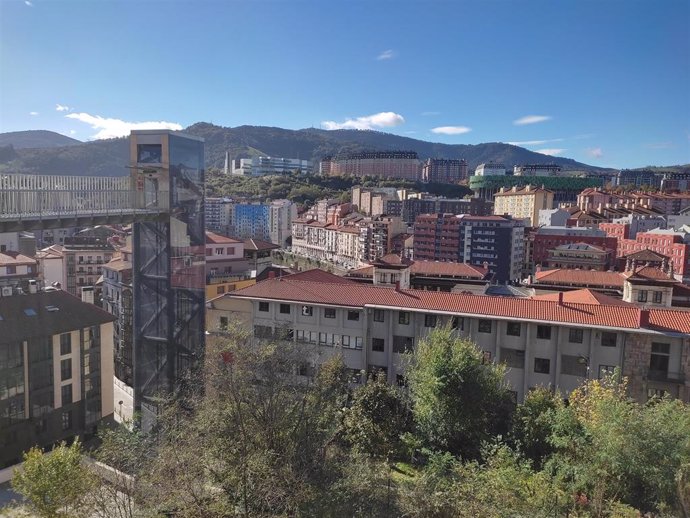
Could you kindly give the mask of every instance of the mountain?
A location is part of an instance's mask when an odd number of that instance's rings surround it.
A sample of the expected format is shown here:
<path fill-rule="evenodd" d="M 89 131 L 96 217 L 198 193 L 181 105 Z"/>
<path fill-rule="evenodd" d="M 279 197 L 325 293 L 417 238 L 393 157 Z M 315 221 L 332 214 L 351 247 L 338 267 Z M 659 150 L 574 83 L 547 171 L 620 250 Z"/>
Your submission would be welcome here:
<path fill-rule="evenodd" d="M 223 168 L 226 151 L 230 153 L 230 158 L 245 158 L 259 155 L 308 159 L 316 162 L 325 156 L 348 151 L 408 150 L 417 152 L 420 158 L 465 158 L 471 171 L 480 163 L 492 161 L 503 163 L 509 168 L 517 164 L 535 163 L 539 164 L 556 163 L 566 170 L 599 171 L 604 170 L 566 158 L 546 156 L 520 147 L 502 143 L 489 143 L 473 145 L 453 145 L 429 142 L 376 131 L 360 130 L 339 130 L 331 131 L 316 129 L 291 130 L 273 127 L 253 126 L 223 127 L 203 122 L 199 122 L 185 129 L 187 133 L 204 138 L 206 143 L 205 152 L 207 167 Z M 0 147 L 5 141 L 13 145 L 14 149 L 0 154 L 0 172 L 113 176 L 126 175 L 129 149 L 127 138 L 102 140 L 82 143 L 55 133 L 30 131 L 0 134 Z M 50 144 L 33 148 L 18 147 L 11 139 L 13 135 L 34 133 L 48 134 L 65 139 L 69 142 L 58 148 Z"/>
<path fill-rule="evenodd" d="M 82 142 L 78 140 L 55 132 L 43 130 L 32 130 L 28 131 L 24 131 L 0 133 L 0 147 L 4 147 L 11 146 L 15 149 L 38 148 L 54 148 L 82 144 Z"/>

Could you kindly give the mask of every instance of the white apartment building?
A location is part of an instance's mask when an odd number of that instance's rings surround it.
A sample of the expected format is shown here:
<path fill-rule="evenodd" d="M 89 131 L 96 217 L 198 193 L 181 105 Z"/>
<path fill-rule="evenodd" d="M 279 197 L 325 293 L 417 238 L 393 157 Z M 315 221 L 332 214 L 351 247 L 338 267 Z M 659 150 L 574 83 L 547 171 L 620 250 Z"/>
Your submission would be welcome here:
<path fill-rule="evenodd" d="M 215 330 L 233 320 L 252 330 L 255 340 L 286 339 L 302 343 L 313 352 L 312 362 L 316 365 L 334 354 L 341 353 L 352 375 L 383 369 L 391 383 L 404 383 L 404 364 L 402 353 L 410 350 L 435 327 L 450 325 L 458 335 L 472 340 L 483 350 L 487 360 L 505 363 L 508 368 L 506 377 L 519 402 L 531 388 L 538 386 L 553 387 L 565 396 L 587 378 L 597 378 L 619 367 L 628 378 L 631 395 L 640 402 L 652 396 L 664 394 L 690 401 L 690 312 L 669 309 L 646 309 L 585 290 L 527 298 L 511 298 L 390 288 L 354 283 L 319 270 L 312 270 L 277 279 L 269 279 L 250 287 L 221 296 L 209 302 L 207 313 L 207 329 Z"/>
<path fill-rule="evenodd" d="M 237 159 L 233 160 L 232 174 L 236 175 L 251 176 L 274 175 L 284 174 L 299 170 L 304 173 L 313 173 L 313 166 L 311 161 L 291 158 L 265 157 L 254 157 L 245 159 Z"/>
<path fill-rule="evenodd" d="M 506 174 L 505 164 L 491 163 L 481 163 L 475 170 L 475 176 L 502 176 Z"/>

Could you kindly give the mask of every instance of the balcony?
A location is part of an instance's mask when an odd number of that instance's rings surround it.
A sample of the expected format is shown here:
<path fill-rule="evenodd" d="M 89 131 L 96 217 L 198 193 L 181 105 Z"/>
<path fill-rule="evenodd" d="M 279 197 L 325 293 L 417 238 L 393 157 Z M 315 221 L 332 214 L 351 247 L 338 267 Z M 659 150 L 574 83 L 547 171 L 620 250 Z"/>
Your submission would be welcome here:
<path fill-rule="evenodd" d="M 685 381 L 685 374 L 682 372 L 673 372 L 669 371 L 657 370 L 648 369 L 646 373 L 646 378 L 648 381 L 652 381 L 668 383 L 683 384 Z"/>

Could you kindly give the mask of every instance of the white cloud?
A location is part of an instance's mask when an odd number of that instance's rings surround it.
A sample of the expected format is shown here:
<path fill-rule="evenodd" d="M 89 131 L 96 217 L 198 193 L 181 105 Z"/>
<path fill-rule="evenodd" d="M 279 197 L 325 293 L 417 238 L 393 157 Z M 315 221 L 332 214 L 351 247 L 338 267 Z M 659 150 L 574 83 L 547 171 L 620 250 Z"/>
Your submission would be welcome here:
<path fill-rule="evenodd" d="M 26 0 L 24 1 L 25 5 L 26 5 L 30 7 L 33 7 L 33 3 L 29 0 Z"/>
<path fill-rule="evenodd" d="M 599 158 L 603 156 L 603 152 L 601 148 L 599 147 L 595 147 L 597 148 L 590 148 L 586 150 L 587 153 L 590 157 L 595 158 Z"/>
<path fill-rule="evenodd" d="M 33 111 L 32 111 L 28 113 L 32 116 L 36 116 L 39 115 L 39 112 Z"/>
<path fill-rule="evenodd" d="M 545 149 L 541 149 L 535 150 L 535 152 L 546 155 L 552 156 L 559 155 L 565 151 L 566 151 L 566 149 L 560 148 L 543 148 Z"/>
<path fill-rule="evenodd" d="M 67 105 L 62 105 L 58 103 L 57 105 L 56 103 L 56 111 L 62 112 L 66 111 L 70 111 L 70 107 L 66 106 Z"/>
<path fill-rule="evenodd" d="M 70 130 L 70 135 L 74 135 L 78 132 L 75 130 Z"/>
<path fill-rule="evenodd" d="M 436 111 L 425 111 L 420 114 L 423 116 L 433 116 L 438 115 L 442 112 Z"/>
<path fill-rule="evenodd" d="M 431 129 L 431 132 L 436 134 L 453 135 L 465 134 L 471 131 L 471 128 L 464 126 L 441 126 L 443 127 L 438 127 Z"/>
<path fill-rule="evenodd" d="M 391 49 L 390 49 L 382 51 L 379 55 L 378 55 L 376 59 L 380 61 L 383 60 L 389 60 L 395 57 L 396 57 L 396 53 Z"/>
<path fill-rule="evenodd" d="M 129 122 L 118 119 L 96 116 L 85 113 L 70 113 L 64 117 L 74 119 L 89 125 L 94 129 L 99 131 L 90 138 L 97 139 L 103 139 L 121 137 L 129 135 L 130 131 L 134 129 L 160 129 L 181 130 L 182 126 L 178 123 L 163 121 L 139 122 Z"/>
<path fill-rule="evenodd" d="M 550 120 L 553 117 L 542 115 L 528 115 L 513 121 L 513 125 L 525 125 L 543 122 Z"/>
<path fill-rule="evenodd" d="M 333 121 L 322 121 L 322 127 L 327 130 L 350 129 L 373 129 L 399 126 L 405 122 L 404 117 L 394 112 L 381 112 L 372 115 L 359 117 L 354 119 L 350 118 L 341 123 Z"/>
<path fill-rule="evenodd" d="M 513 141 L 505 142 L 508 144 L 518 146 L 543 145 L 547 143 L 554 142 L 560 142 L 564 140 L 563 138 L 557 138 L 555 139 L 534 140 L 524 141 Z"/>

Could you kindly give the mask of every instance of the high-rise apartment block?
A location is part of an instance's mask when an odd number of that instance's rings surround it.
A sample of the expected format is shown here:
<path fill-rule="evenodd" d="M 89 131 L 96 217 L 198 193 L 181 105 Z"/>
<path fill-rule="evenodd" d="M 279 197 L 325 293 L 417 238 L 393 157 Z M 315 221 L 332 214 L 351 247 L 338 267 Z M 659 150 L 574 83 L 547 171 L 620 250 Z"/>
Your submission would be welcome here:
<path fill-rule="evenodd" d="M 250 158 L 233 160 L 232 165 L 232 175 L 253 176 L 280 175 L 299 171 L 303 173 L 313 173 L 313 167 L 311 161 L 291 158 L 265 157 L 262 156 Z"/>
<path fill-rule="evenodd" d="M 233 225 L 234 205 L 231 199 L 218 197 L 206 197 L 204 209 L 205 213 L 205 221 L 206 229 L 225 235 L 230 234 Z"/>
<path fill-rule="evenodd" d="M 428 214 L 418 216 L 414 226 L 414 260 L 425 260 L 463 262 L 474 265 L 487 267 L 496 281 L 505 282 L 519 279 L 524 258 L 524 222 L 507 216 L 487 216 L 483 217 L 464 215 L 442 214 Z"/>
<path fill-rule="evenodd" d="M 494 215 L 510 215 L 514 218 L 524 220 L 528 226 L 535 227 L 539 225 L 539 214 L 540 210 L 549 209 L 553 208 L 554 192 L 545 189 L 528 185 L 521 188 L 515 187 L 508 189 L 502 188 L 499 192 L 494 195 Z"/>
<path fill-rule="evenodd" d="M 269 203 L 233 203 L 231 218 L 232 222 L 227 233 L 235 237 L 246 239 L 256 239 L 273 243 L 284 247 L 291 234 L 292 220 L 297 218 L 297 205 L 287 200 L 275 200 Z"/>
<path fill-rule="evenodd" d="M 491 163 L 483 163 L 478 165 L 474 172 L 475 176 L 506 176 L 506 169 L 504 164 L 489 162 Z"/>
<path fill-rule="evenodd" d="M 560 173 L 562 168 L 555 164 L 526 164 L 524 165 L 517 165 L 513 167 L 513 176 L 558 176 Z"/>
<path fill-rule="evenodd" d="M 422 181 L 433 183 L 446 183 L 455 184 L 467 178 L 468 167 L 467 162 L 463 159 L 435 159 L 429 158 L 424 163 L 422 170 Z"/>

